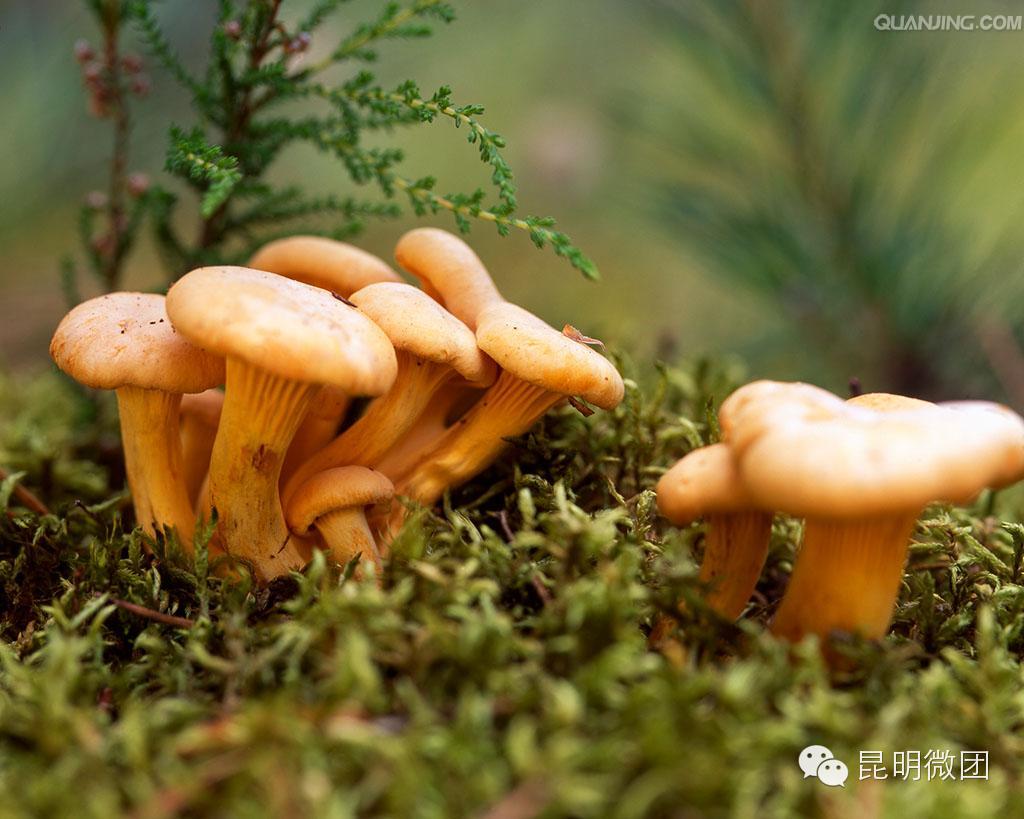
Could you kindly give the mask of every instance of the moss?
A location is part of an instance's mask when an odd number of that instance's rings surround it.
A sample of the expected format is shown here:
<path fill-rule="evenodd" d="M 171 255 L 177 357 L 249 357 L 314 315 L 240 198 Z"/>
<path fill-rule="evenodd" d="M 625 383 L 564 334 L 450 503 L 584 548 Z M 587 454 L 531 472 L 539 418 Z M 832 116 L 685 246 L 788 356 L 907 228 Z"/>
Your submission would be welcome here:
<path fill-rule="evenodd" d="M 701 363 L 631 380 L 622 408 L 585 419 L 569 407 L 554 413 L 489 472 L 452 495 L 438 514 L 422 510 L 402 532 L 380 586 L 341 575 L 318 559 L 306 572 L 262 590 L 210 576 L 203 553 L 194 565 L 163 541 L 147 552 L 121 495 L 112 415 L 54 376 L 0 384 L 0 460 L 42 495 L 55 514 L 39 517 L 15 505 L 0 520 L 0 775 L 5 815 L 458 816 L 972 816 L 1019 811 L 1013 798 L 1022 770 L 1024 587 L 1021 579 L 1024 530 L 1000 522 L 1017 520 L 1019 497 L 984 498 L 975 510 L 931 508 L 918 527 L 891 637 L 882 646 L 849 644 L 853 670 L 829 675 L 811 643 L 792 650 L 766 636 L 762 625 L 778 600 L 793 557 L 797 525 L 780 520 L 753 610 L 738 624 L 720 622 L 700 604 L 696 574 L 701 528 L 675 530 L 656 517 L 651 488 L 664 466 L 711 435 L 707 410 L 742 374 Z M 989 750 L 989 781 L 857 782 L 859 750 Z M 795 757 L 808 744 L 827 744 L 852 770 L 845 790 L 802 778 Z M 648 650 L 646 636 L 653 621 L 682 597 L 691 603 L 675 629 L 676 644 L 663 654 Z M 147 610 L 191 621 L 185 628 L 153 619 Z"/>

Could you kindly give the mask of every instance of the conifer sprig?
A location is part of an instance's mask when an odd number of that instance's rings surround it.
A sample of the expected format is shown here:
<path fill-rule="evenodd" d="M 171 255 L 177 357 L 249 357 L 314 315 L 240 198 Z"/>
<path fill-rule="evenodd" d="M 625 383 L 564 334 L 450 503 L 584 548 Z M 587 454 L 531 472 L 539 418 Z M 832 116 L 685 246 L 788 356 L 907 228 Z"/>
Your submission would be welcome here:
<path fill-rule="evenodd" d="M 189 93 L 196 120 L 170 128 L 165 170 L 185 182 L 197 201 L 200 224 L 192 236 L 182 232 L 176 213 L 188 200 L 164 185 L 153 185 L 118 222 L 125 232 L 113 265 L 119 271 L 107 277 L 108 290 L 115 285 L 142 218 L 147 215 L 172 278 L 197 265 L 243 259 L 252 248 L 285 230 L 318 232 L 347 237 L 360 231 L 368 219 L 395 218 L 401 211 L 396 199 L 405 199 L 415 214 L 450 212 L 463 233 L 476 221 L 493 223 L 501 235 L 523 229 L 538 247 L 549 247 L 589 278 L 597 278 L 595 266 L 548 217 L 520 216 L 513 172 L 503 154 L 505 139 L 482 124 L 483 105 L 456 103 L 447 84 L 428 96 L 411 80 L 386 90 L 368 69 L 337 85 L 326 79 L 328 70 L 345 62 L 375 63 L 383 42 L 430 37 L 436 24 L 454 20 L 452 4 L 438 0 L 385 3 L 376 18 L 356 25 L 317 63 L 302 65 L 315 39 L 327 36 L 324 24 L 345 5 L 345 0 L 320 0 L 290 23 L 291 4 L 280 0 L 220 0 L 217 21 L 209 37 L 210 58 L 201 74 L 183 62 L 166 35 L 156 13 L 156 0 L 85 0 L 101 19 L 115 5 L 121 26 L 130 23 L 156 64 Z M 484 189 L 439 195 L 434 176 L 402 173 L 403 152 L 371 144 L 370 137 L 381 130 L 431 124 L 441 118 L 461 129 L 489 171 L 491 198 Z M 268 172 L 289 145 L 309 143 L 338 159 L 347 178 L 331 196 L 308 196 L 291 185 L 276 186 L 266 181 Z M 327 105 L 325 110 L 281 113 L 280 103 L 302 99 Z M 83 214 L 83 236 L 93 235 L 95 215 Z M 92 266 L 98 264 L 96 247 L 85 247 Z M 356 187 L 375 188 L 378 196 L 357 194 Z"/>

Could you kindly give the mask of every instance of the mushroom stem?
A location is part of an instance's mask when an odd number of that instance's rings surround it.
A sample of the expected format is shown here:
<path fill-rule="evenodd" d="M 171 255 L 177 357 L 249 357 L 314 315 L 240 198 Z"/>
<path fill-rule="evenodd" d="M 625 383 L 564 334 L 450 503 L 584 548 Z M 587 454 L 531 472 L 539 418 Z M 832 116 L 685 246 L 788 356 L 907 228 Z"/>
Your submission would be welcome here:
<path fill-rule="evenodd" d="M 381 557 L 366 518 L 364 509 L 360 507 L 333 511 L 319 517 L 314 524 L 335 562 L 343 567 L 358 555 L 362 555 L 363 560 L 371 560 L 380 571 Z"/>
<path fill-rule="evenodd" d="M 331 468 L 351 465 L 372 466 L 409 431 L 441 386 L 457 374 L 450 366 L 418 358 L 403 350 L 396 350 L 397 374 L 394 384 L 388 392 L 373 401 L 359 420 L 327 446 L 303 463 L 287 481 L 283 497 L 286 505 L 297 488 L 313 475 Z"/>
<path fill-rule="evenodd" d="M 287 485 L 292 475 L 308 460 L 316 455 L 334 439 L 350 405 L 352 399 L 342 389 L 323 385 L 320 390 L 299 427 L 288 450 L 282 470 L 281 482 Z"/>
<path fill-rule="evenodd" d="M 503 370 L 494 385 L 488 388 L 483 397 L 426 452 L 411 472 L 396 488 L 396 493 L 404 495 L 424 505 L 434 504 L 449 487 L 457 486 L 477 474 L 493 462 L 507 446 L 507 438 L 525 433 L 550 409 L 564 400 L 563 395 L 525 381 Z"/>
<path fill-rule="evenodd" d="M 744 611 L 760 575 L 768 552 L 772 521 L 772 514 L 759 511 L 708 515 L 706 525 L 706 545 L 699 577 L 709 588 L 706 594 L 707 603 L 724 618 L 735 619 Z"/>
<path fill-rule="evenodd" d="M 137 521 L 149 535 L 154 535 L 162 527 L 174 527 L 184 548 L 190 551 L 194 527 L 194 518 L 185 483 L 179 427 L 180 395 L 135 387 L 121 387 L 116 391 L 127 476 Z"/>
<path fill-rule="evenodd" d="M 180 413 L 180 432 L 186 489 L 191 504 L 195 504 L 200 496 L 205 483 L 223 401 L 223 393 L 215 390 L 211 390 L 204 393 L 182 397 Z M 190 403 L 193 410 L 187 409 Z"/>
<path fill-rule="evenodd" d="M 794 643 L 808 634 L 816 634 L 824 640 L 834 631 L 845 631 L 870 639 L 882 638 L 888 629 L 899 589 L 909 542 L 918 515 L 905 513 L 864 519 L 808 518 L 805 525 L 803 544 L 798 555 L 788 587 L 771 628 L 773 633 Z"/>
<path fill-rule="evenodd" d="M 461 381 L 453 381 L 444 384 L 404 436 L 376 461 L 374 468 L 396 481 L 408 475 L 426 451 L 434 445 L 438 439 L 484 395 L 486 389 Z"/>
<path fill-rule="evenodd" d="M 264 581 L 302 567 L 308 560 L 305 545 L 290 534 L 285 523 L 278 491 L 280 472 L 288 447 L 317 389 L 314 385 L 277 376 L 229 356 L 226 369 L 226 396 L 210 465 L 207 508 L 216 508 L 218 515 L 218 541 L 227 553 L 252 563 L 259 580 Z"/>

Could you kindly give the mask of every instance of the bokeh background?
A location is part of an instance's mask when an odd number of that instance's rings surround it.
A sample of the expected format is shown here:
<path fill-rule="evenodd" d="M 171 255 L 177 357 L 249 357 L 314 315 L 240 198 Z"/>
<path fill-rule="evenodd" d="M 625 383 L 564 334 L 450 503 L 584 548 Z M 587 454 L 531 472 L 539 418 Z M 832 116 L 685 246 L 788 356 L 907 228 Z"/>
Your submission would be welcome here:
<path fill-rule="evenodd" d="M 526 0 L 517 3 L 455 2 L 460 19 L 429 40 L 386 44 L 377 71 L 385 85 L 413 77 L 425 91 L 450 83 L 458 101 L 486 104 L 485 124 L 506 137 L 524 212 L 551 215 L 600 266 L 603 282 L 591 285 L 550 253 L 536 251 L 524 234 L 500 240 L 487 225 L 475 226 L 471 239 L 506 294 L 559 326 L 568 321 L 645 363 L 691 356 L 736 356 L 753 376 L 809 379 L 842 393 L 852 377 L 868 389 L 897 390 L 927 397 L 994 397 L 1024 407 L 1024 183 L 1024 32 L 903 32 L 875 30 L 876 14 L 1018 14 L 1014 2 L 784 2 L 780 0 Z M 76 249 L 76 217 L 84 196 L 104 184 L 110 125 L 89 116 L 71 48 L 77 38 L 97 39 L 86 12 L 73 0 L 0 1 L 0 192 L 0 372 L 45 367 L 47 338 L 66 307 L 59 283 L 58 257 Z M 408 152 L 407 175 L 436 174 L 441 190 L 473 189 L 488 177 L 461 133 L 441 122 L 389 138 Z M 154 67 L 151 94 L 136 106 L 130 169 L 161 177 L 168 126 L 193 122 L 184 93 Z M 214 0 L 166 0 L 160 11 L 176 45 L 192 65 L 201 66 Z M 351 185 L 337 163 L 310 150 L 294 149 L 272 175 L 323 193 L 347 194 Z M 395 238 L 420 219 L 410 216 L 372 226 L 357 242 L 389 259 Z M 132 258 L 128 286 L 158 288 L 166 275 L 145 243 Z M 378 4 L 357 0 L 344 6 L 330 33 L 334 39 Z M 298 15 L 309 2 L 288 0 Z M 331 43 L 312 45 L 311 59 Z M 452 226 L 440 215 L 425 221 Z"/>

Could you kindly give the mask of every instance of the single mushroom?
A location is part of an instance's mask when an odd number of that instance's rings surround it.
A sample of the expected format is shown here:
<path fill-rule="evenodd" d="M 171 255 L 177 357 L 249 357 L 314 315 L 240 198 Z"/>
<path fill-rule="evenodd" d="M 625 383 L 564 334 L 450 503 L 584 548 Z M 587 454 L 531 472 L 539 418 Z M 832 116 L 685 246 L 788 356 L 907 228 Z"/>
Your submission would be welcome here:
<path fill-rule="evenodd" d="M 479 350 L 473 333 L 460 321 L 420 290 L 408 284 L 380 283 L 367 286 L 352 295 L 351 302 L 383 330 L 394 346 L 397 363 L 397 376 L 386 394 L 372 402 L 358 422 L 302 464 L 287 482 L 283 496 L 287 506 L 295 488 L 317 473 L 329 468 L 348 465 L 372 466 L 411 429 L 439 390 L 447 384 L 473 384 L 482 388 L 494 382 L 496 375 L 495 363 Z"/>
<path fill-rule="evenodd" d="M 966 503 L 986 487 L 999 488 L 1024 476 L 1024 420 L 1003 406 L 979 402 L 935 405 L 878 398 L 844 402 L 832 394 L 808 386 L 759 383 L 738 391 L 722 405 L 732 413 L 728 439 L 742 480 L 756 504 L 806 519 L 802 545 L 785 595 L 772 625 L 773 633 L 794 641 L 812 633 L 824 637 L 838 630 L 876 639 L 884 635 L 890 623 L 911 536 L 917 517 L 930 502 Z"/>
<path fill-rule="evenodd" d="M 325 237 L 306 235 L 296 235 L 272 241 L 260 248 L 250 259 L 248 267 L 270 272 L 328 290 L 337 296 L 346 299 L 359 289 L 377 282 L 402 282 L 401 277 L 382 259 L 355 246 Z M 343 391 L 324 386 L 295 435 L 282 468 L 282 480 L 286 482 L 298 467 L 334 439 L 349 407 L 349 396 Z"/>
<path fill-rule="evenodd" d="M 486 308 L 505 302 L 478 255 L 461 238 L 441 229 L 431 228 L 418 228 L 404 234 L 396 245 L 395 257 L 399 265 L 418 280 L 426 293 L 434 298 L 472 330 L 477 330 L 477 318 Z"/>
<path fill-rule="evenodd" d="M 704 517 L 706 529 L 704 554 L 699 577 L 708 587 L 706 598 L 709 605 L 724 618 L 736 619 L 746 606 L 760 576 L 768 551 L 773 514 L 754 503 L 738 474 L 731 451 L 726 444 L 718 443 L 695 450 L 681 459 L 661 477 L 656 488 L 658 509 L 675 525 L 686 525 Z"/>
<path fill-rule="evenodd" d="M 180 432 L 182 447 L 185 482 L 190 501 L 194 505 L 198 499 L 207 475 L 209 464 L 224 399 L 224 393 L 217 389 L 210 389 L 201 393 L 184 395 L 181 400 L 180 413 Z"/>
<path fill-rule="evenodd" d="M 385 334 L 360 312 L 332 298 L 328 292 L 268 272 L 238 267 L 207 267 L 189 272 L 169 290 L 166 310 L 182 335 L 226 357 L 226 395 L 209 468 L 208 501 L 203 508 L 215 508 L 218 514 L 217 541 L 229 555 L 249 561 L 262 582 L 302 566 L 308 560 L 308 548 L 287 530 L 278 491 L 281 466 L 292 437 L 321 385 L 334 386 L 353 395 L 380 395 L 390 387 L 396 372 L 395 354 Z"/>
<path fill-rule="evenodd" d="M 194 526 L 194 514 L 188 494 L 179 433 L 179 410 L 182 393 L 199 393 L 224 382 L 224 360 L 191 343 L 171 325 L 162 295 L 138 293 L 113 293 L 83 302 L 62 319 L 50 343 L 50 354 L 59 368 L 76 380 L 92 388 L 116 390 L 127 477 L 138 523 L 152 536 L 163 527 L 175 528 L 184 546 L 190 549 Z"/>
<path fill-rule="evenodd" d="M 394 490 L 392 482 L 379 472 L 360 466 L 343 466 L 329 469 L 314 475 L 297 489 L 287 507 L 287 519 L 291 529 L 309 537 L 312 529 L 316 529 L 336 563 L 344 567 L 358 555 L 373 562 L 380 569 L 381 556 L 366 518 L 366 509 L 392 501 Z"/>
<path fill-rule="evenodd" d="M 355 246 L 325 237 L 306 235 L 296 235 L 272 241 L 260 248 L 248 261 L 249 268 L 270 272 L 333 292 L 344 298 L 365 286 L 379 282 L 401 282 L 402 278 L 382 259 Z"/>
<path fill-rule="evenodd" d="M 524 309 L 506 302 L 499 302 L 482 311 L 477 321 L 477 343 L 499 366 L 501 374 L 481 399 L 426 452 L 409 475 L 396 484 L 396 491 L 426 505 L 435 503 L 447 488 L 461 484 L 491 464 L 507 446 L 507 439 L 525 433 L 549 410 L 569 398 L 578 397 L 605 409 L 613 409 L 621 400 L 625 391 L 621 377 L 611 362 L 589 347 L 567 337 Z"/>

